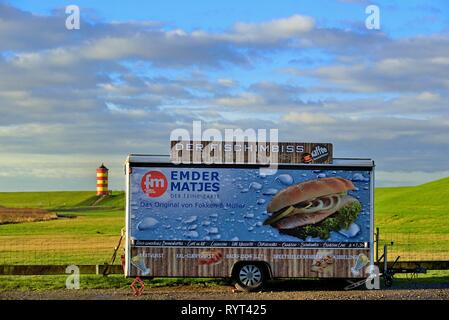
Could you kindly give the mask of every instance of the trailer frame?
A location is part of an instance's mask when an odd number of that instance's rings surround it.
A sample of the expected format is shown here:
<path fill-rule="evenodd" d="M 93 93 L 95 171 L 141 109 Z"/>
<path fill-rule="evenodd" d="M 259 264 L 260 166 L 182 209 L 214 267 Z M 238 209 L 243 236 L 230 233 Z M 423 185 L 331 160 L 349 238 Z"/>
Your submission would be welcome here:
<path fill-rule="evenodd" d="M 295 169 L 318 170 L 335 170 L 358 171 L 368 171 L 370 175 L 369 185 L 370 187 L 369 200 L 370 198 L 369 213 L 369 242 L 365 242 L 365 248 L 370 248 L 366 250 L 370 261 L 374 262 L 374 191 L 374 171 L 375 165 L 373 160 L 364 158 L 334 158 L 332 164 L 310 164 L 282 163 L 278 164 L 280 169 Z M 131 175 L 134 167 L 150 167 L 163 168 L 167 167 L 186 168 L 251 168 L 256 169 L 266 166 L 261 164 L 249 163 L 231 163 L 207 165 L 203 163 L 174 164 L 170 162 L 168 156 L 156 155 L 129 154 L 125 164 L 126 182 L 126 188 L 127 192 L 126 199 L 126 230 L 130 230 L 130 218 L 131 206 L 129 192 L 131 185 Z M 125 268 L 125 276 L 136 276 L 130 274 L 131 266 L 131 258 L 132 242 L 128 233 L 125 242 L 125 255 L 126 259 Z M 268 263 L 266 270 L 268 278 L 284 278 L 277 276 L 273 276 L 272 267 L 267 261 L 253 261 L 255 263 L 259 264 L 264 263 Z M 213 276 L 218 278 L 223 277 L 232 277 L 235 272 L 235 266 L 240 262 L 251 263 L 252 261 L 244 260 L 235 263 L 230 269 L 228 273 L 222 276 Z M 342 248 L 340 249 L 335 248 L 334 250 L 347 250 Z"/>

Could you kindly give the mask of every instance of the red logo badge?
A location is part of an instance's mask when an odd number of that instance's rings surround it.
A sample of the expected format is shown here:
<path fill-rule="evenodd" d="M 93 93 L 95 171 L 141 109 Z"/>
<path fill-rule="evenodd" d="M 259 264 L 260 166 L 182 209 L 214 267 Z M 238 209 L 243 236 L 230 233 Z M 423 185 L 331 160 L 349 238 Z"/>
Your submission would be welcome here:
<path fill-rule="evenodd" d="M 164 174 L 158 171 L 149 171 L 142 177 L 141 184 L 142 191 L 151 198 L 159 197 L 163 195 L 167 189 L 168 185 L 168 182 Z"/>

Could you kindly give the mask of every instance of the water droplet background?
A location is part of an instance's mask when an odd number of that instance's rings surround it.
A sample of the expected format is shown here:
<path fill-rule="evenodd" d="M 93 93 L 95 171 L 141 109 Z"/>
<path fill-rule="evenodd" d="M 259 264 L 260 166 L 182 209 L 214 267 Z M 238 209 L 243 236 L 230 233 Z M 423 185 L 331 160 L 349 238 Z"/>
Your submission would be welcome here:
<path fill-rule="evenodd" d="M 146 168 L 135 168 L 131 179 L 133 187 L 131 194 L 131 202 L 130 236 L 138 240 L 168 239 L 173 240 L 274 241 L 303 241 L 295 237 L 280 234 L 277 230 L 263 223 L 268 216 L 266 208 L 274 195 L 288 186 L 304 181 L 327 177 L 342 177 L 352 181 L 357 188 L 347 193 L 358 198 L 363 208 L 358 218 L 349 230 L 340 230 L 341 232 L 331 232 L 331 237 L 326 241 L 368 242 L 370 238 L 369 233 L 369 216 L 370 177 L 369 173 L 360 171 L 324 170 L 280 170 L 274 175 L 260 175 L 258 169 L 231 169 L 195 168 L 194 171 L 218 171 L 220 178 L 220 192 L 175 192 L 180 198 L 171 198 L 169 190 L 160 198 L 150 198 L 143 193 L 140 188 L 141 177 L 150 169 Z M 182 207 L 182 204 L 195 204 L 195 202 L 206 205 L 210 207 Z M 169 179 L 171 168 L 151 168 L 163 172 Z M 159 204 L 178 204 L 177 208 L 164 208 Z M 319 239 L 309 237 L 306 241 L 324 241 Z M 195 198 L 183 198 L 194 194 Z"/>

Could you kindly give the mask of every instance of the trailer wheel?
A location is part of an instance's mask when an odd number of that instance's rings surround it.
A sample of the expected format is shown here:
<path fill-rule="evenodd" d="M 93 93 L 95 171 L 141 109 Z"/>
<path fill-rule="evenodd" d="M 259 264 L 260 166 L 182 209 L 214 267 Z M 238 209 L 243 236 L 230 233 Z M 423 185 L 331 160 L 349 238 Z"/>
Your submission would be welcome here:
<path fill-rule="evenodd" d="M 246 263 L 248 264 L 241 264 L 237 266 L 234 274 L 235 286 L 238 290 L 251 292 L 252 291 L 259 291 L 263 286 L 265 282 L 266 278 L 266 272 L 262 265 L 258 264 Z"/>

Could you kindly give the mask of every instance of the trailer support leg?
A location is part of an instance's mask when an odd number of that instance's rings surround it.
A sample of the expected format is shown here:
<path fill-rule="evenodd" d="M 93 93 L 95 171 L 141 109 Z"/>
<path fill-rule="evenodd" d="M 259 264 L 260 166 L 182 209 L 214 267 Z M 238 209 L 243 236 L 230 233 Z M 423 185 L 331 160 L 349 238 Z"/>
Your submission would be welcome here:
<path fill-rule="evenodd" d="M 379 262 L 379 240 L 380 236 L 379 233 L 379 229 L 378 227 L 376 228 L 375 239 L 376 237 L 375 241 L 376 257 L 375 261 Z"/>
<path fill-rule="evenodd" d="M 384 283 L 386 287 L 391 287 L 393 283 L 393 278 L 388 269 L 388 248 L 386 244 L 384 246 L 384 251 L 383 255 L 384 259 L 384 268 L 383 273 L 384 279 Z"/>

